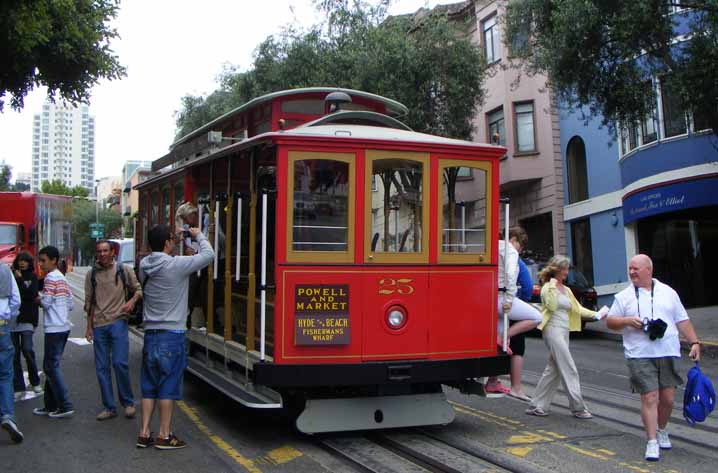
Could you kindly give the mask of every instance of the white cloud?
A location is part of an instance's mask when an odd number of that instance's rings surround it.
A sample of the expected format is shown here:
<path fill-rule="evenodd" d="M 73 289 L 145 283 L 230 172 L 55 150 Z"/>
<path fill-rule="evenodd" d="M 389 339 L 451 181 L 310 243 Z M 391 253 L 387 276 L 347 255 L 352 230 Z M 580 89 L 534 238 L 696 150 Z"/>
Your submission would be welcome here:
<path fill-rule="evenodd" d="M 214 0 L 203 2 L 187 0 L 156 0 L 150 1 L 126 0 L 121 3 L 119 14 L 114 23 L 121 37 L 111 44 L 121 63 L 127 67 L 127 77 L 117 81 L 102 81 L 93 91 L 89 112 L 96 117 L 96 177 L 118 175 L 124 162 L 131 159 L 152 160 L 159 158 L 166 152 L 174 137 L 174 112 L 178 109 L 181 97 L 187 94 L 207 94 L 216 88 L 215 78 L 226 63 L 245 68 L 251 65 L 253 49 L 267 36 L 279 32 L 282 26 L 294 21 L 306 27 L 319 21 L 311 0 L 264 0 L 260 2 L 231 0 Z M 27 96 L 23 112 L 13 112 L 8 105 L 0 116 L 0 159 L 13 166 L 14 173 L 31 171 L 32 115 L 40 112 L 46 90 L 38 89 Z M 395 14 L 411 12 L 422 6 L 453 2 L 428 2 L 424 0 L 397 0 L 390 11 Z"/>

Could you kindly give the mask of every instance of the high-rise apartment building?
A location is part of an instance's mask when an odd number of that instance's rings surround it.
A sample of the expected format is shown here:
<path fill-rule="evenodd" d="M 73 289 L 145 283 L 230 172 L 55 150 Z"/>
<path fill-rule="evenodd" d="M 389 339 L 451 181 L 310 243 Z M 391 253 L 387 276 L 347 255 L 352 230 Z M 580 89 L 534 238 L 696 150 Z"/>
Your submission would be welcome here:
<path fill-rule="evenodd" d="M 89 113 L 89 107 L 85 105 L 74 106 L 46 101 L 40 114 L 35 114 L 33 120 L 32 177 L 32 191 L 39 191 L 43 181 L 60 180 L 69 187 L 80 186 L 87 188 L 90 193 L 94 193 L 95 159 L 95 120 Z"/>

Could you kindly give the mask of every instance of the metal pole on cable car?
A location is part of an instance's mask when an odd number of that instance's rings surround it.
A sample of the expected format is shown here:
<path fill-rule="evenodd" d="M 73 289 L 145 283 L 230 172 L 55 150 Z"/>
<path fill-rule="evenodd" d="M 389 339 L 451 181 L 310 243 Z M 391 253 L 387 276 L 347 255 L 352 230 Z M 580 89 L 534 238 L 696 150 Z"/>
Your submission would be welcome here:
<path fill-rule="evenodd" d="M 219 232 L 220 228 L 219 219 L 220 201 L 217 195 L 215 198 L 214 226 L 214 254 L 213 275 L 213 279 L 216 280 L 218 276 L 218 272 L 219 236 Z"/>
<path fill-rule="evenodd" d="M 198 199 L 198 225 L 201 232 L 204 233 L 203 230 L 203 206 L 202 199 Z M 197 277 L 201 277 L 201 270 L 197 270 Z M 216 251 L 216 248 L 213 249 Z"/>
<path fill-rule="evenodd" d="M 240 193 L 237 202 L 237 216 L 236 243 L 236 253 L 235 276 L 235 280 L 237 283 L 240 279 L 241 243 L 241 233 L 242 211 L 242 197 Z"/>
<path fill-rule="evenodd" d="M 508 277 L 508 255 L 509 235 L 509 216 L 510 198 L 503 198 L 499 200 L 505 204 L 505 224 L 504 237 L 505 241 L 504 250 L 504 286 L 508 287 L 507 281 Z M 502 302 L 503 320 L 503 351 L 508 352 L 508 311 L 503 308 L 503 303 Z M 502 300 L 506 301 L 506 291 Z"/>
<path fill-rule="evenodd" d="M 267 206 L 268 196 L 266 192 L 262 194 L 262 230 L 261 253 L 261 285 L 260 340 L 260 360 L 265 361 L 265 334 L 266 312 L 266 274 L 267 252 Z"/>

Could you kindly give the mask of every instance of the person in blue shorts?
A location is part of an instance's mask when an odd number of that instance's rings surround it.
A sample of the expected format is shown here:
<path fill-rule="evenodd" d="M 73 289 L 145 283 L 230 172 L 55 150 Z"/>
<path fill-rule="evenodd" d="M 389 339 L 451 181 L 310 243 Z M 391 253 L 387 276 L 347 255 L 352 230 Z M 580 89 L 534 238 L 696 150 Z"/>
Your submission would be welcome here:
<path fill-rule="evenodd" d="M 175 402 L 182 399 L 183 372 L 186 366 L 185 332 L 188 313 L 187 293 L 190 275 L 209 265 L 214 257 L 213 249 L 198 227 L 189 228 L 190 237 L 199 244 L 199 251 L 191 256 L 172 256 L 175 242 L 174 233 L 165 225 L 156 225 L 149 230 L 148 238 L 152 253 L 140 261 L 139 278 L 143 288 L 144 306 L 143 320 L 145 329 L 144 334 L 143 360 L 141 369 L 142 413 L 142 423 L 136 445 L 139 449 L 154 445 L 156 449 L 169 450 L 184 448 L 187 444 L 175 436 L 171 429 L 172 414 Z M 160 426 L 157 438 L 153 438 L 150 425 L 156 403 L 160 407 Z"/>

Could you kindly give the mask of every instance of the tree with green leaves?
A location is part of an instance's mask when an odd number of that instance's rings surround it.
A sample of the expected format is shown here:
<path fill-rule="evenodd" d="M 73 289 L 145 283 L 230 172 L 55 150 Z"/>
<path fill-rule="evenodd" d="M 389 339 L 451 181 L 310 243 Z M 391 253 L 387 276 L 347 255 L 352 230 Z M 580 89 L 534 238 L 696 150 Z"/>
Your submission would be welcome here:
<path fill-rule="evenodd" d="M 77 185 L 73 187 L 69 187 L 62 181 L 58 179 L 51 181 L 43 181 L 41 185 L 41 193 L 47 194 L 64 195 L 80 197 L 86 197 L 89 195 L 89 191 L 84 187 Z"/>
<path fill-rule="evenodd" d="M 117 31 L 108 24 L 117 15 L 120 0 L 13 0 L 0 3 L 0 73 L 0 111 L 2 111 L 8 94 L 10 106 L 17 111 L 23 108 L 25 95 L 37 86 L 47 86 L 51 98 L 58 94 L 62 99 L 71 103 L 88 103 L 91 89 L 101 79 L 119 79 L 126 74 L 110 47 L 110 41 L 118 36 Z"/>
<path fill-rule="evenodd" d="M 679 96 L 683 109 L 691 111 L 718 134 L 718 82 L 715 75 L 718 70 L 718 0 L 560 0 L 513 0 L 507 4 L 506 23 L 506 43 L 510 44 L 516 63 L 528 73 L 546 73 L 551 87 L 562 102 L 570 106 L 586 107 L 592 116 L 603 116 L 603 124 L 613 128 L 618 123 L 638 123 L 652 114 L 656 101 L 655 90 L 647 85 L 653 77 L 661 77 L 670 81 L 671 92 Z M 679 8 L 689 8 L 678 13 L 672 13 Z"/>
<path fill-rule="evenodd" d="M 90 237 L 90 224 L 96 222 L 104 224 L 105 234 L 105 238 L 117 238 L 121 237 L 123 221 L 122 217 L 118 213 L 104 208 L 96 209 L 96 202 L 85 199 L 73 199 L 72 227 L 73 243 L 77 249 L 78 247 L 83 255 L 93 255 L 95 251 L 95 239 Z"/>
<path fill-rule="evenodd" d="M 12 175 L 12 167 L 6 164 L 2 164 L 0 167 L 0 191 L 9 191 L 13 190 L 10 182 Z"/>
<path fill-rule="evenodd" d="M 224 70 L 220 76 L 220 88 L 206 97 L 187 96 L 182 99 L 182 106 L 176 117 L 179 138 L 220 115 L 255 97 L 280 90 L 316 86 L 332 86 L 363 90 L 394 99 L 407 106 L 410 114 L 402 119 L 415 130 L 447 137 L 471 139 L 476 108 L 483 102 L 485 63 L 482 53 L 471 41 L 468 33 L 472 19 L 463 22 L 455 17 L 449 20 L 449 10 L 440 8 L 414 16 L 387 17 L 387 0 L 373 3 L 354 0 L 324 0 L 315 2 L 326 21 L 303 31 L 290 26 L 280 34 L 267 37 L 256 49 L 252 68 L 248 71 Z"/>

